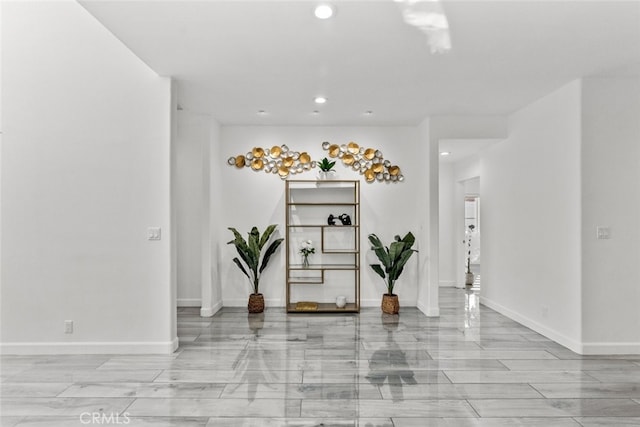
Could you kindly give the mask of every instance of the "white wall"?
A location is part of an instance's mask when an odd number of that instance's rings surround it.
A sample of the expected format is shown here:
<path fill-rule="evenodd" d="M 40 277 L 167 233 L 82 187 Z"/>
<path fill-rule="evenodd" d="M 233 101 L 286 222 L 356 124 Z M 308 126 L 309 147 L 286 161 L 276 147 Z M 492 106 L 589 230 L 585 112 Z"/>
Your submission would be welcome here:
<path fill-rule="evenodd" d="M 583 337 L 585 353 L 640 353 L 640 271 L 637 267 L 640 263 L 640 120 L 640 78 L 606 79 L 591 78 L 583 80 L 582 136 L 582 229 Z M 599 225 L 611 228 L 611 240 L 596 240 L 596 229 Z"/>
<path fill-rule="evenodd" d="M 580 82 L 572 82 L 512 115 L 509 120 L 509 137 L 505 142 L 494 145 L 483 152 L 481 163 L 481 191 L 482 203 L 481 226 L 483 235 L 482 250 L 482 301 L 489 306 L 573 349 L 578 349 L 581 338 L 581 276 L 580 253 L 581 239 L 580 216 L 580 107 L 581 89 Z"/>
<path fill-rule="evenodd" d="M 100 353 L 171 352 L 177 344 L 171 320 L 176 316 L 171 297 L 170 199 L 171 81 L 154 73 L 75 2 L 4 2 L 2 19 L 3 91 L 2 192 L 1 351 L 8 353 Z M 149 227 L 161 227 L 164 233 L 161 241 L 147 241 Z M 74 334 L 64 334 L 64 320 L 74 320 Z"/>
<path fill-rule="evenodd" d="M 176 147 L 177 172 L 176 176 L 177 234 L 178 255 L 177 260 L 177 303 L 179 307 L 200 307 L 202 316 L 211 316 L 222 307 L 222 302 L 218 269 L 218 242 L 219 234 L 217 226 L 220 222 L 220 209 L 219 197 L 222 187 L 220 169 L 224 162 L 220 156 L 220 127 L 216 120 L 207 115 L 198 114 L 183 110 L 178 113 Z"/>
<path fill-rule="evenodd" d="M 481 169 L 480 159 L 480 155 L 474 155 L 455 163 L 453 179 L 457 182 L 462 183 L 480 177 Z"/>
<path fill-rule="evenodd" d="M 480 179 L 479 177 L 475 177 L 464 181 L 464 190 L 466 195 L 479 195 L 480 193 Z"/>
<path fill-rule="evenodd" d="M 177 305 L 201 307 L 201 270 L 203 249 L 201 243 L 201 237 L 204 231 L 202 222 L 207 213 L 205 204 L 209 201 L 205 198 L 203 157 L 208 158 L 207 147 L 209 143 L 210 133 L 209 117 L 190 113 L 186 111 L 178 111 L 176 154 L 176 194 L 175 198 L 177 209 Z"/>
<path fill-rule="evenodd" d="M 439 170 L 439 282 L 440 286 L 455 286 L 456 282 L 456 262 L 456 248 L 458 239 L 455 233 L 455 226 L 458 213 L 455 209 L 455 198 L 456 194 L 455 189 L 456 184 L 453 177 L 454 173 L 454 164 L 441 162 Z"/>
<path fill-rule="evenodd" d="M 224 165 L 226 160 L 221 153 L 221 127 L 218 122 L 212 119 L 210 123 L 210 130 L 208 152 L 208 158 L 203 159 L 207 165 L 203 178 L 209 183 L 204 185 L 204 196 L 208 201 L 208 218 L 203 218 L 203 227 L 206 231 L 202 236 L 202 299 L 201 316 L 213 316 L 222 306 L 222 292 L 220 275 L 221 265 L 221 254 L 220 247 L 222 215 L 225 209 L 220 202 L 220 195 L 225 192 L 224 171 Z"/>
<path fill-rule="evenodd" d="M 412 231 L 417 235 L 420 219 L 415 214 L 417 199 L 427 191 L 419 177 L 420 169 L 424 167 L 422 159 L 415 155 L 418 144 L 418 136 L 415 127 L 309 127 L 223 126 L 221 130 L 221 160 L 211 169 L 219 169 L 223 177 L 223 184 L 217 199 L 222 208 L 217 226 L 220 257 L 220 273 L 224 306 L 246 306 L 250 288 L 247 279 L 231 261 L 235 254 L 235 249 L 225 243 L 233 237 L 226 227 L 233 226 L 244 234 L 255 224 L 261 231 L 270 223 L 278 224 L 279 234 L 284 236 L 284 184 L 277 176 L 253 171 L 247 168 L 240 170 L 226 164 L 227 157 L 245 153 L 255 146 L 268 147 L 285 144 L 294 151 L 308 151 L 316 161 L 328 155 L 321 147 L 323 140 L 341 144 L 354 141 L 364 146 L 379 148 L 390 161 L 399 165 L 406 180 L 402 183 L 367 183 L 363 181 L 361 185 L 361 259 L 363 267 L 361 271 L 361 301 L 363 305 L 378 306 L 385 289 L 384 282 L 367 265 L 375 261 L 375 255 L 370 252 L 366 238 L 368 234 L 374 232 L 387 242 L 395 235 Z M 284 306 L 285 292 L 284 252 L 280 250 L 263 274 L 260 290 L 265 296 L 267 306 Z M 413 258 L 397 283 L 396 291 L 402 306 L 416 306 L 418 287 L 417 257 Z M 337 163 L 336 168 L 342 179 L 361 179 L 360 175 Z M 315 179 L 315 171 L 293 176 L 303 179 Z M 420 250 L 426 242 L 418 241 Z"/>

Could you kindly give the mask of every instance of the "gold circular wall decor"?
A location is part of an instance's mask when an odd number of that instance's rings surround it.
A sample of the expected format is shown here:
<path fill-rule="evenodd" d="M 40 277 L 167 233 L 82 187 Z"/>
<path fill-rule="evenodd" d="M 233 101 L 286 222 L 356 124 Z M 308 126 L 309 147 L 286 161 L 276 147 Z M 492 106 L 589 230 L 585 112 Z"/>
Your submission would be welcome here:
<path fill-rule="evenodd" d="M 372 160 L 375 156 L 375 152 L 376 150 L 372 148 L 367 148 L 364 153 L 364 155 L 363 155 L 366 160 Z"/>
<path fill-rule="evenodd" d="M 263 157 L 265 153 L 263 148 L 259 147 L 255 147 L 252 149 L 252 153 L 255 158 L 261 158 Z"/>
<path fill-rule="evenodd" d="M 278 174 L 283 178 L 289 175 L 289 168 L 284 166 L 280 166 L 278 169 Z"/>
<path fill-rule="evenodd" d="M 277 146 L 273 146 L 270 151 L 270 156 L 273 158 L 278 158 L 282 154 L 282 150 L 281 147 Z"/>
<path fill-rule="evenodd" d="M 309 154 L 306 152 L 302 152 L 299 157 L 299 162 L 302 164 L 306 164 L 311 162 L 311 158 Z"/>
<path fill-rule="evenodd" d="M 359 151 L 359 145 L 356 143 L 352 141 L 348 143 L 347 147 L 348 151 L 352 154 L 357 154 Z"/>
<path fill-rule="evenodd" d="M 388 170 L 389 175 L 394 176 L 395 176 L 399 175 L 400 171 L 400 169 L 398 166 L 394 165 L 389 167 Z"/>
<path fill-rule="evenodd" d="M 344 154 L 342 158 L 343 163 L 348 166 L 352 165 L 353 164 L 355 160 L 352 154 Z"/>
<path fill-rule="evenodd" d="M 364 176 L 367 182 L 371 182 L 374 181 L 375 177 L 375 174 L 372 169 L 368 169 L 364 171 Z"/>
<path fill-rule="evenodd" d="M 290 176 L 308 171 L 316 167 L 318 162 L 314 161 L 309 153 L 290 150 L 286 144 L 274 146 L 270 149 L 256 146 L 246 153 L 228 158 L 227 163 L 239 169 L 246 167 L 256 171 L 263 171 L 267 173 L 277 175 L 284 180 Z M 400 167 L 385 159 L 381 151 L 374 148 L 365 148 L 353 141 L 339 145 L 325 141 L 321 143 L 323 149 L 328 151 L 328 157 L 341 159 L 343 165 L 357 172 L 365 177 L 366 182 L 382 181 L 400 182 L 404 181 L 404 177 L 401 173 Z"/>
<path fill-rule="evenodd" d="M 342 164 L 365 176 L 366 182 L 383 181 L 399 182 L 405 180 L 401 174 L 400 167 L 392 164 L 389 160 L 385 159 L 381 150 L 373 148 L 366 148 L 353 141 L 341 145 L 333 144 L 326 141 L 322 143 L 322 148 L 328 151 L 328 156 L 332 158 L 341 158 Z"/>
<path fill-rule="evenodd" d="M 264 167 L 264 163 L 262 159 L 258 158 L 254 158 L 252 162 L 251 163 L 251 167 L 252 169 L 257 171 L 262 169 Z"/>
<path fill-rule="evenodd" d="M 286 143 L 279 146 L 273 146 L 271 149 L 262 147 L 255 146 L 249 151 L 243 154 L 227 158 L 227 163 L 231 166 L 235 166 L 240 169 L 245 167 L 257 172 L 264 171 L 265 173 L 277 175 L 283 180 L 292 175 L 301 173 L 311 170 L 317 166 L 317 162 L 312 160 L 311 155 L 307 152 L 301 152 L 290 150 Z"/>

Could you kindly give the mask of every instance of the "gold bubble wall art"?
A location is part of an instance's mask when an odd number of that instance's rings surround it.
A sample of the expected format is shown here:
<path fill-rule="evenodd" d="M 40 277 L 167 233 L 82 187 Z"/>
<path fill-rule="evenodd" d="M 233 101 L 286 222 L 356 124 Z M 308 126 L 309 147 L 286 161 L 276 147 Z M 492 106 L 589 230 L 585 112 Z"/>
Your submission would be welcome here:
<path fill-rule="evenodd" d="M 322 148 L 328 152 L 330 158 L 337 158 L 341 160 L 344 166 L 348 167 L 364 176 L 365 180 L 370 183 L 375 181 L 390 182 L 400 182 L 404 181 L 404 177 L 399 166 L 392 164 L 389 160 L 385 160 L 381 151 L 377 149 L 361 147 L 360 145 L 352 141 L 347 144 L 338 145 L 326 141 L 322 143 Z"/>
<path fill-rule="evenodd" d="M 251 151 L 228 159 L 228 165 L 233 166 L 239 169 L 248 168 L 257 172 L 261 171 L 279 176 L 283 180 L 292 175 L 309 171 L 318 165 L 307 152 L 291 151 L 287 145 L 282 145 L 269 148 L 254 147 Z M 392 164 L 389 160 L 385 160 L 381 151 L 377 149 L 362 147 L 352 141 L 347 144 L 338 145 L 325 141 L 322 145 L 322 149 L 328 152 L 328 157 L 339 159 L 344 166 L 364 176 L 365 181 L 369 183 L 376 182 L 390 182 L 394 183 L 405 181 L 399 166 Z"/>
<path fill-rule="evenodd" d="M 245 154 L 241 154 L 234 157 L 230 157 L 227 161 L 229 165 L 240 169 L 245 168 L 249 168 L 257 172 L 262 170 L 266 173 L 277 175 L 282 179 L 286 179 L 290 174 L 298 174 L 316 167 L 316 162 L 311 160 L 311 156 L 306 152 L 292 151 L 285 145 L 268 148 L 255 147 L 250 151 Z"/>

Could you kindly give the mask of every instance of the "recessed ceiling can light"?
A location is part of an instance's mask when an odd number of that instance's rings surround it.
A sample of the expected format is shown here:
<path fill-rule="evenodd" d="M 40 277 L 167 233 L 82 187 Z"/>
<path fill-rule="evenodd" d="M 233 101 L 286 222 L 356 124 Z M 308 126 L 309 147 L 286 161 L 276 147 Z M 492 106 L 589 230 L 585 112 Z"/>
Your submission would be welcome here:
<path fill-rule="evenodd" d="M 373 114 L 373 111 L 372 110 L 368 110 L 363 113 L 368 116 L 369 116 Z"/>
<path fill-rule="evenodd" d="M 319 96 L 315 98 L 314 101 L 316 104 L 325 104 L 327 102 L 327 98 L 322 96 Z"/>
<path fill-rule="evenodd" d="M 314 15 L 319 19 L 327 19 L 334 15 L 334 7 L 328 4 L 319 4 L 314 10 Z"/>
<path fill-rule="evenodd" d="M 266 111 L 264 110 L 258 110 L 257 114 L 260 115 L 265 115 L 266 113 Z"/>
<path fill-rule="evenodd" d="M 317 115 L 320 113 L 319 110 L 314 110 L 312 113 L 312 114 Z"/>
<path fill-rule="evenodd" d="M 439 153 L 441 154 L 439 155 L 444 156 L 449 156 L 451 153 L 447 151 L 444 151 Z"/>

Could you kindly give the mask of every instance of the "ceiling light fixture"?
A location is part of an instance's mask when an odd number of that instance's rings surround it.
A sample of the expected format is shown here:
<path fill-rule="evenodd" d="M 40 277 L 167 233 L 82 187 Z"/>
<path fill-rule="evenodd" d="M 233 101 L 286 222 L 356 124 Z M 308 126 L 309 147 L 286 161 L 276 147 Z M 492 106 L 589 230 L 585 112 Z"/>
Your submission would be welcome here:
<path fill-rule="evenodd" d="M 334 7 L 328 4 L 319 4 L 314 10 L 314 15 L 319 19 L 327 19 L 333 16 L 334 12 Z"/>
<path fill-rule="evenodd" d="M 319 96 L 315 98 L 314 101 L 316 104 L 325 104 L 327 102 L 327 98 L 322 96 Z"/>
<path fill-rule="evenodd" d="M 266 111 L 264 110 L 258 110 L 257 113 L 259 115 L 266 115 Z"/>
<path fill-rule="evenodd" d="M 441 154 L 439 155 L 444 156 L 449 156 L 451 153 L 447 151 L 444 151 L 439 153 Z"/>
<path fill-rule="evenodd" d="M 364 112 L 364 115 L 369 116 L 373 115 L 373 111 L 372 110 L 368 110 Z"/>

